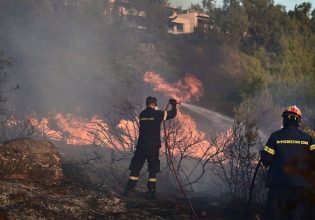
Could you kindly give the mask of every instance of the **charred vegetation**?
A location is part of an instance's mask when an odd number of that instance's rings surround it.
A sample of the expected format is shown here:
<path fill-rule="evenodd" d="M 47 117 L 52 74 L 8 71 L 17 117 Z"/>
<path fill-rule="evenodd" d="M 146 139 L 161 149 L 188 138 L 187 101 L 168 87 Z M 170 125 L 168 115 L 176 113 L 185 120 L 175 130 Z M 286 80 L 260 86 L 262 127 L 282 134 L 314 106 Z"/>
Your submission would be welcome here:
<path fill-rule="evenodd" d="M 243 219 L 252 176 L 259 158 L 258 153 L 270 132 L 280 127 L 281 108 L 292 103 L 303 106 L 303 129 L 314 137 L 314 50 L 315 13 L 310 3 L 303 3 L 288 11 L 282 6 L 269 1 L 225 1 L 221 8 L 211 0 L 206 0 L 198 5 L 191 5 L 192 10 L 170 8 L 167 1 L 72 0 L 56 1 L 51 0 L 35 1 L 1 0 L 0 5 L 0 52 L 0 79 L 0 218 L 17 219 L 190 219 L 192 216 L 172 174 L 165 146 L 161 148 L 161 171 L 158 177 L 158 202 L 151 202 L 143 199 L 148 171 L 144 169 L 134 198 L 122 198 L 120 194 L 128 177 L 128 165 L 136 147 L 139 127 L 138 115 L 144 106 L 141 102 L 149 93 L 158 96 L 160 110 L 169 97 L 180 99 L 183 104 L 176 119 L 166 123 L 166 135 L 161 138 L 168 141 L 176 172 L 200 219 Z M 170 24 L 174 25 L 174 11 L 178 14 L 198 12 L 204 20 L 188 34 L 170 35 Z M 266 170 L 259 169 L 254 190 L 250 218 L 261 218 L 266 197 L 265 178 Z M 60 155 L 60 163 L 49 161 L 41 166 L 35 157 L 42 154 L 39 159 L 51 158 L 46 155 Z M 45 181 L 49 176 L 62 171 L 57 186 L 48 186 Z M 29 182 L 24 179 L 12 178 L 21 170 L 32 177 Z M 302 173 L 314 186 L 312 173 Z M 35 160 L 33 172 L 24 170 Z M 23 148 L 37 142 L 27 153 Z M 307 200 L 314 200 L 314 193 L 310 192 Z M 45 152 L 53 145 L 55 150 Z M 48 172 L 52 164 L 56 167 Z"/>

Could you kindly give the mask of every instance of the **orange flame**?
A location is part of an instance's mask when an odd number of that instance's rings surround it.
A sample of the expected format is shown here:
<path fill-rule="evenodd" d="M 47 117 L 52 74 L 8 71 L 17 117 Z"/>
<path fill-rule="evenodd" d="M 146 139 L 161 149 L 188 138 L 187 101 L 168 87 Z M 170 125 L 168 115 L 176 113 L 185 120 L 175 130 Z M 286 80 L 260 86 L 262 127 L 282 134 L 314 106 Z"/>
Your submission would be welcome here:
<path fill-rule="evenodd" d="M 55 131 L 57 130 L 52 129 L 48 126 L 48 122 L 49 122 L 48 118 L 44 118 L 41 120 L 38 119 L 35 113 L 31 113 L 33 114 L 29 115 L 28 119 L 31 124 L 41 132 L 43 136 L 48 137 L 49 139 L 61 141 L 63 137 L 62 138 L 62 133 L 59 131 Z"/>
<path fill-rule="evenodd" d="M 66 141 L 67 144 L 78 145 L 86 145 L 94 143 L 94 138 L 89 131 L 93 125 L 88 120 L 80 118 L 77 118 L 70 114 L 62 115 L 64 114 L 58 113 L 54 116 L 54 118 L 57 123 L 58 127 L 62 130 L 64 134 L 67 134 Z"/>
<path fill-rule="evenodd" d="M 71 114 L 56 113 L 49 117 L 39 120 L 34 113 L 29 117 L 31 124 L 40 131 L 47 137 L 54 140 L 63 141 L 68 144 L 75 145 L 85 145 L 96 144 L 120 150 L 131 149 L 136 145 L 138 134 L 138 120 L 128 120 L 122 119 L 115 127 L 120 131 L 114 135 L 106 122 L 102 120 L 99 116 L 95 115 L 89 119 L 85 118 L 77 117 Z M 176 132 L 172 133 L 170 137 L 171 145 L 176 146 L 173 151 L 174 154 L 179 154 L 181 150 L 180 147 L 189 147 L 189 155 L 193 157 L 200 157 L 211 154 L 215 149 L 206 139 L 206 133 L 198 129 L 196 121 L 189 115 L 179 111 L 176 120 L 181 126 Z M 201 81 L 191 74 L 186 75 L 184 79 L 172 84 L 166 83 L 161 76 L 153 72 L 146 72 L 143 81 L 152 84 L 155 90 L 185 102 L 189 101 L 193 97 L 199 99 L 202 95 L 203 88 Z M 55 121 L 59 130 L 53 129 L 49 126 L 49 121 Z M 227 133 L 221 135 L 222 141 L 227 140 L 227 136 L 231 136 Z"/>
<path fill-rule="evenodd" d="M 121 120 L 117 126 L 118 129 L 122 132 L 120 136 L 121 136 L 122 147 L 125 149 L 131 149 L 133 145 L 134 146 L 135 146 L 137 141 L 138 135 L 138 131 L 137 122 L 129 120 L 123 120 L 125 119 Z"/>
<path fill-rule="evenodd" d="M 9 127 L 13 127 L 17 125 L 18 123 L 18 121 L 13 117 L 11 117 L 11 118 L 5 121 L 4 124 Z"/>
<path fill-rule="evenodd" d="M 210 142 L 206 140 L 206 133 L 198 129 L 196 121 L 190 116 L 181 112 L 178 112 L 176 119 L 181 126 L 176 132 L 172 131 L 172 135 L 170 137 L 170 146 L 173 146 L 173 153 L 176 155 L 183 152 L 179 152 L 187 147 L 190 149 L 186 149 L 186 153 L 193 157 L 206 157 L 210 155 L 216 151 L 216 146 L 211 146 Z M 154 72 L 146 72 L 144 75 L 143 81 L 152 85 L 154 91 L 163 92 L 167 96 L 177 99 L 182 102 L 186 102 L 190 101 L 193 96 L 198 100 L 203 94 L 203 89 L 202 82 L 195 76 L 191 74 L 187 74 L 183 80 L 180 80 L 173 84 L 168 83 L 158 74 Z M 230 141 L 231 133 L 230 129 L 224 133 L 218 135 L 216 145 L 221 146 L 225 144 Z"/>
<path fill-rule="evenodd" d="M 154 72 L 146 72 L 144 75 L 143 81 L 152 85 L 154 90 L 155 91 L 162 92 L 167 96 L 177 99 L 182 102 L 186 102 L 190 101 L 192 97 L 196 97 L 197 101 L 203 94 L 203 89 L 202 82 L 195 76 L 191 74 L 187 74 L 183 80 L 180 80 L 173 84 L 170 84 L 164 81 L 164 79 L 158 74 Z"/>
<path fill-rule="evenodd" d="M 67 114 L 57 113 L 47 118 L 38 119 L 35 113 L 29 116 L 29 120 L 33 126 L 39 130 L 46 137 L 50 139 L 64 142 L 71 145 L 87 145 L 94 144 L 118 150 L 133 150 L 136 144 L 138 136 L 138 121 L 134 121 L 122 119 L 116 126 L 119 131 L 119 135 L 115 136 L 111 135 L 109 127 L 100 117 L 95 115 L 89 119 L 78 117 L 71 114 Z M 175 127 L 170 136 L 170 145 L 173 146 L 173 154 L 178 156 L 187 146 L 186 152 L 192 157 L 206 157 L 214 153 L 216 149 L 215 146 L 211 146 L 211 143 L 207 141 L 205 132 L 198 129 L 196 121 L 189 115 L 181 112 L 178 112 L 176 119 L 179 129 Z M 228 130 L 226 133 L 222 133 L 218 139 L 221 143 L 216 143 L 219 145 L 223 145 L 230 135 Z M 52 128 L 48 125 L 52 120 L 57 124 L 58 130 Z"/>
<path fill-rule="evenodd" d="M 80 117 L 76 117 L 70 114 L 65 114 L 59 113 L 55 114 L 51 117 L 45 117 L 39 120 L 34 112 L 28 117 L 31 124 L 42 133 L 42 135 L 53 140 L 62 141 L 68 144 L 77 145 L 87 145 L 95 143 L 95 136 L 100 135 L 98 131 L 99 131 L 98 127 L 103 126 L 102 129 L 106 129 L 107 125 L 100 120 L 97 116 L 93 116 L 90 120 L 81 118 Z M 58 131 L 53 129 L 49 126 L 49 122 L 53 120 L 57 123 Z"/>
<path fill-rule="evenodd" d="M 179 111 L 176 120 L 180 126 L 177 129 L 176 126 L 170 132 L 171 136 L 169 138 L 170 144 L 173 148 L 173 154 L 177 155 L 185 151 L 185 155 L 186 154 L 192 157 L 202 158 L 200 157 L 206 158 L 215 153 L 218 149 L 218 147 L 222 147 L 228 145 L 232 140 L 232 135 L 230 129 L 225 132 L 218 134 L 214 143 L 209 141 L 210 140 L 206 137 L 206 133 L 198 129 L 196 121 L 192 117 L 187 114 L 180 112 Z"/>
<path fill-rule="evenodd" d="M 192 117 L 187 114 L 185 114 L 181 112 L 179 112 L 176 119 L 178 120 L 181 125 L 181 127 L 179 131 L 175 133 L 174 134 L 174 141 L 178 142 L 177 143 L 173 143 L 173 145 L 177 145 L 178 149 L 174 151 L 178 153 L 180 147 L 184 148 L 182 147 L 188 146 L 190 147 L 189 151 L 191 154 L 191 156 L 198 157 L 202 156 L 206 149 L 210 148 L 210 143 L 206 141 L 205 140 L 205 133 L 197 128 L 197 123 L 192 118 Z"/>

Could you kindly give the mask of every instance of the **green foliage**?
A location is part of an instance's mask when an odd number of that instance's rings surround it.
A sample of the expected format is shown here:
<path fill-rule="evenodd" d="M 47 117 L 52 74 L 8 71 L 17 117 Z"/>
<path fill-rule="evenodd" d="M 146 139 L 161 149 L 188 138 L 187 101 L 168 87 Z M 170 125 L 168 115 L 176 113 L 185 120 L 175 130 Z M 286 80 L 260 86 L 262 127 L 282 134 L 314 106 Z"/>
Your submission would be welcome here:
<path fill-rule="evenodd" d="M 242 61 L 242 65 L 244 73 L 243 80 L 240 88 L 240 92 L 243 93 L 244 96 L 249 95 L 254 95 L 256 92 L 261 90 L 266 87 L 270 80 L 270 76 L 262 66 L 260 60 L 254 57 L 244 56 L 243 60 Z"/>
<path fill-rule="evenodd" d="M 212 41 L 220 38 L 223 45 L 233 46 L 233 50 L 237 49 L 241 58 L 239 61 L 242 67 L 241 82 L 239 88 L 239 92 L 244 100 L 251 98 L 257 94 L 263 89 L 267 89 L 271 91 L 274 101 L 281 106 L 285 106 L 292 103 L 301 105 L 305 108 L 312 108 L 315 103 L 315 88 L 314 90 L 315 77 L 315 10 L 312 11 L 312 7 L 311 3 L 303 3 L 295 7 L 293 11 L 287 12 L 283 6 L 274 4 L 273 0 L 259 0 L 255 1 L 247 0 L 225 0 L 221 8 L 214 7 L 211 0 L 202 2 L 204 8 L 211 18 L 209 22 L 212 26 L 206 30 L 200 32 L 207 34 L 208 41 Z"/>
<path fill-rule="evenodd" d="M 196 4 L 191 3 L 190 8 L 191 9 L 198 12 L 204 12 L 204 9 L 202 5 L 198 3 Z"/>

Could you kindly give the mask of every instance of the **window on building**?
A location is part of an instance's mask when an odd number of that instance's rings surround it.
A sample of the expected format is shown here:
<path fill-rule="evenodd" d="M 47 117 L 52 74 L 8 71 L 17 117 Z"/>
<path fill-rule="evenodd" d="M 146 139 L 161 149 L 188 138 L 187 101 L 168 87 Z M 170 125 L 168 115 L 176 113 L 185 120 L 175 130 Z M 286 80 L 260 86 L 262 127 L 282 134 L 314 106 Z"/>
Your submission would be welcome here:
<path fill-rule="evenodd" d="M 184 25 L 182 24 L 177 24 L 177 31 L 182 32 L 184 31 Z"/>
<path fill-rule="evenodd" d="M 170 21 L 168 23 L 168 27 L 169 29 L 173 29 L 174 27 L 174 23 Z"/>

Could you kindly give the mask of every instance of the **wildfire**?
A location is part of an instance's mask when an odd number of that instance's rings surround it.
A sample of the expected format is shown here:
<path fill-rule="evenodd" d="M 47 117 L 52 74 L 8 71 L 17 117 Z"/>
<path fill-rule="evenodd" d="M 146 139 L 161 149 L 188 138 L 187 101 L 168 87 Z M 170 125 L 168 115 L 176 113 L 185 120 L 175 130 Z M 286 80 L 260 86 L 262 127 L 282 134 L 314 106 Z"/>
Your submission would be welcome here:
<path fill-rule="evenodd" d="M 179 111 L 176 119 L 178 124 L 178 125 L 173 128 L 171 132 L 172 134 L 170 138 L 170 145 L 173 146 L 178 146 L 174 149 L 174 153 L 176 154 L 180 153 L 180 148 L 186 149 L 184 148 L 188 147 L 190 148 L 189 151 L 192 157 L 193 156 L 198 157 L 203 155 L 206 149 L 208 149 L 210 146 L 209 142 L 205 141 L 205 133 L 197 128 L 197 123 L 187 114 L 180 112 Z"/>
<path fill-rule="evenodd" d="M 41 119 L 40 120 L 34 112 L 29 117 L 29 122 L 44 136 L 53 140 L 62 141 L 71 145 L 87 145 L 94 144 L 104 146 L 118 150 L 133 150 L 136 144 L 139 130 L 138 128 L 139 124 L 138 119 L 130 120 L 121 119 L 114 127 L 109 127 L 107 123 L 103 120 L 99 116 L 95 115 L 90 118 L 84 118 L 75 116 L 71 114 L 55 113 Z M 203 157 L 212 153 L 215 149 L 211 145 L 209 141 L 206 141 L 206 133 L 198 129 L 197 122 L 189 115 L 179 111 L 175 120 L 172 120 L 173 126 L 170 131 L 169 141 L 171 146 L 173 146 L 173 154 L 181 154 L 183 149 L 189 152 L 189 156 L 196 157 Z M 161 76 L 153 72 L 146 72 L 143 79 L 146 82 L 152 85 L 155 91 L 163 92 L 165 95 L 173 97 L 183 102 L 187 102 L 193 98 L 199 99 L 202 95 L 203 87 L 201 81 L 191 74 L 186 75 L 184 79 L 172 84 L 166 83 Z M 227 133 L 221 135 L 223 141 L 227 140 L 227 136 L 231 136 Z M 54 129 L 50 124 L 55 124 Z"/>
<path fill-rule="evenodd" d="M 53 140 L 62 141 L 68 144 L 73 145 L 88 145 L 92 144 L 103 145 L 107 147 L 112 147 L 117 141 L 109 134 L 109 130 L 108 126 L 100 117 L 95 115 L 89 119 L 78 117 L 71 114 L 67 114 L 57 113 L 49 117 L 45 117 L 41 119 L 37 118 L 36 114 L 33 113 L 28 117 L 31 124 L 44 136 Z M 53 129 L 49 126 L 49 122 L 54 122 L 57 124 L 58 130 Z"/>
<path fill-rule="evenodd" d="M 6 120 L 4 124 L 9 127 L 13 127 L 17 125 L 18 123 L 18 121 L 12 117 L 10 119 Z"/>
<path fill-rule="evenodd" d="M 177 154 L 181 153 L 181 148 L 184 149 L 189 147 L 189 151 L 192 156 L 199 157 L 205 154 L 211 147 L 209 142 L 205 141 L 205 133 L 197 128 L 197 123 L 192 117 L 187 114 L 180 112 L 178 112 L 176 119 L 177 123 L 170 133 L 172 134 L 169 139 L 170 139 L 170 146 L 174 146 L 173 153 Z M 203 89 L 202 82 L 195 76 L 191 74 L 187 74 L 183 80 L 179 80 L 173 84 L 165 82 L 163 78 L 158 74 L 154 72 L 146 72 L 143 77 L 144 82 L 151 84 L 153 87 L 154 91 L 162 92 L 167 96 L 169 96 L 179 100 L 182 102 L 188 102 L 193 96 L 198 100 L 203 94 Z"/>
<path fill-rule="evenodd" d="M 135 146 L 137 141 L 138 133 L 137 121 L 125 120 L 121 120 L 117 126 L 118 129 L 120 129 L 121 133 L 120 137 L 122 141 L 122 145 L 123 149 L 131 149 Z"/>
<path fill-rule="evenodd" d="M 182 102 L 186 102 L 190 101 L 192 97 L 194 97 L 198 100 L 203 94 L 203 89 L 202 82 L 195 76 L 191 74 L 187 74 L 183 80 L 180 80 L 174 83 L 175 84 L 170 84 L 164 81 L 164 79 L 158 74 L 154 72 L 146 72 L 144 75 L 143 81 L 152 85 L 154 90 L 155 91 L 162 92 L 167 96 L 173 97 L 173 98 L 177 99 Z"/>
<path fill-rule="evenodd" d="M 32 113 L 28 118 L 29 122 L 42 133 L 42 135 L 50 139 L 55 140 L 61 141 L 63 137 L 62 138 L 62 133 L 59 131 L 55 131 L 57 130 L 52 129 L 48 126 L 48 122 L 49 122 L 48 118 L 44 118 L 40 120 L 37 117 L 35 113 Z"/>
<path fill-rule="evenodd" d="M 206 133 L 198 129 L 197 123 L 190 115 L 183 113 L 179 111 L 176 118 L 177 124 L 170 133 L 170 146 L 173 146 L 173 154 L 179 154 L 186 153 L 193 157 L 206 157 L 210 155 L 216 151 L 216 146 L 212 146 L 212 144 L 218 145 L 222 146 L 230 141 L 232 135 L 230 130 L 228 130 L 224 133 L 220 134 L 217 138 L 216 143 L 211 143 L 206 140 Z M 143 81 L 152 85 L 154 91 L 162 92 L 165 95 L 179 100 L 182 102 L 189 102 L 193 97 L 198 100 L 203 94 L 203 86 L 201 81 L 195 76 L 191 74 L 187 74 L 183 80 L 180 80 L 172 84 L 165 82 L 163 78 L 158 74 L 154 72 L 146 72 L 144 75 Z"/>

